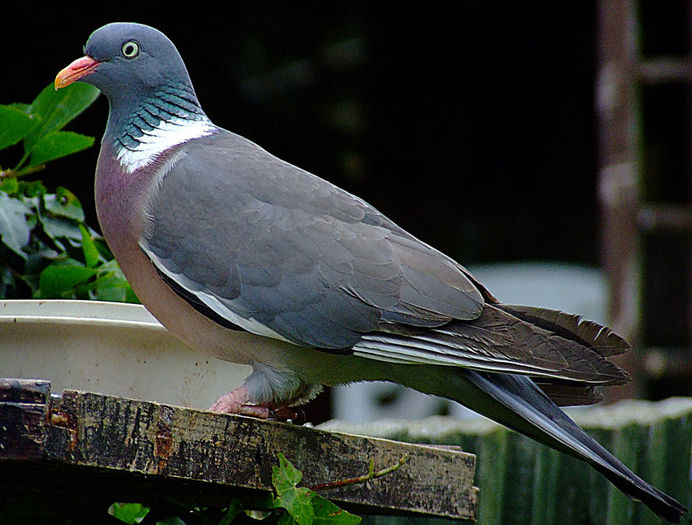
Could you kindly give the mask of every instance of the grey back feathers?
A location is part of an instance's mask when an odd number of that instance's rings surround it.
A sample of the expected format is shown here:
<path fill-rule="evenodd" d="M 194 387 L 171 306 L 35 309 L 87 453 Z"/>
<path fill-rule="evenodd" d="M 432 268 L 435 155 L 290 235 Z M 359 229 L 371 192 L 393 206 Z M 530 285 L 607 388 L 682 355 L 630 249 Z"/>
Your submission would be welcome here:
<path fill-rule="evenodd" d="M 215 135 L 187 142 L 184 155 L 162 179 L 147 211 L 151 220 L 141 244 L 159 269 L 218 312 L 228 311 L 247 320 L 252 319 L 295 344 L 328 349 L 350 348 L 360 340 L 362 334 L 378 330 L 381 325 L 402 323 L 424 327 L 439 326 L 453 319 L 472 319 L 481 314 L 482 296 L 464 274 L 458 264 L 407 234 L 370 206 L 325 181 L 276 158 L 246 139 L 222 130 Z M 166 205 L 174 197 L 181 209 L 172 209 Z"/>
<path fill-rule="evenodd" d="M 162 177 L 146 211 L 150 221 L 140 244 L 157 268 L 187 300 L 228 324 L 322 350 L 346 352 L 391 363 L 460 366 L 483 371 L 520 373 L 542 378 L 547 385 L 561 380 L 594 384 L 615 384 L 627 381 L 627 375 L 603 357 L 622 350 L 626 343 L 598 325 L 585 324 L 577 317 L 545 310 L 486 304 L 482 293 L 468 277 L 462 266 L 405 232 L 365 202 L 319 178 L 274 157 L 250 141 L 222 129 L 214 135 L 190 141 L 176 154 L 180 158 Z M 572 401 L 596 400 L 591 389 L 582 389 L 569 395 Z"/>

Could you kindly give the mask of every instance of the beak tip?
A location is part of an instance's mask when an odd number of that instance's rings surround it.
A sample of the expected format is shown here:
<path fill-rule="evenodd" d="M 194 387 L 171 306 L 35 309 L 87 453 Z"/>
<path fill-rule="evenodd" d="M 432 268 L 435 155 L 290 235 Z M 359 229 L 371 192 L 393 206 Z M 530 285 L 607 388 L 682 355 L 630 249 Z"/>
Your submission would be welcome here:
<path fill-rule="evenodd" d="M 64 88 L 88 75 L 92 73 L 95 68 L 100 64 L 93 58 L 86 56 L 76 60 L 58 73 L 54 81 L 54 86 L 56 90 Z"/>
<path fill-rule="evenodd" d="M 63 88 L 70 84 L 66 83 L 64 79 L 59 76 L 54 80 L 54 88 L 56 91 Z"/>

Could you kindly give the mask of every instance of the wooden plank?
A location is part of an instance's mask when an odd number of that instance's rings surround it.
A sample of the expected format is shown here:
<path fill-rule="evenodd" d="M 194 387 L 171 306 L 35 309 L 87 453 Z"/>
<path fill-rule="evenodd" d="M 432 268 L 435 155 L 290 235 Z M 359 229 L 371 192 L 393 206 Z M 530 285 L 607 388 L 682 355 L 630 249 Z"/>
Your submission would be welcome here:
<path fill-rule="evenodd" d="M 42 380 L 8 379 L 0 381 L 0 458 L 13 459 L 37 459 L 42 457 L 45 438 L 45 429 L 48 415 L 47 414 L 50 398 L 50 382 Z"/>
<path fill-rule="evenodd" d="M 641 206 L 638 217 L 639 225 L 646 233 L 656 232 L 677 232 L 683 234 L 692 234 L 692 206 L 656 203 L 658 204 L 649 203 L 645 205 Z"/>
<path fill-rule="evenodd" d="M 688 57 L 660 56 L 652 59 L 642 59 L 636 65 L 635 72 L 639 81 L 645 84 L 658 84 L 678 82 L 692 82 L 692 63 Z"/>
<path fill-rule="evenodd" d="M 303 473 L 303 485 L 310 486 L 366 475 L 371 459 L 377 471 L 395 464 L 405 455 L 408 459 L 401 468 L 381 478 L 325 491 L 324 496 L 349 509 L 380 514 L 420 514 L 458 519 L 473 519 L 476 512 L 478 488 L 473 487 L 475 457 L 459 451 L 335 433 L 283 423 L 214 413 L 85 392 L 65 391 L 61 398 L 44 397 L 43 424 L 39 431 L 23 432 L 21 425 L 12 423 L 12 437 L 6 433 L 0 436 L 0 479 L 16 481 L 22 466 L 12 459 L 25 459 L 20 453 L 28 442 L 32 453 L 26 458 L 34 470 L 44 463 L 52 469 L 62 466 L 67 476 L 124 479 L 152 482 L 165 479 L 168 485 L 202 483 L 230 491 L 271 491 L 272 467 L 278 464 L 277 454 L 282 453 Z M 10 388 L 0 389 L 0 425 L 18 420 L 13 408 L 17 402 L 2 394 Z"/>

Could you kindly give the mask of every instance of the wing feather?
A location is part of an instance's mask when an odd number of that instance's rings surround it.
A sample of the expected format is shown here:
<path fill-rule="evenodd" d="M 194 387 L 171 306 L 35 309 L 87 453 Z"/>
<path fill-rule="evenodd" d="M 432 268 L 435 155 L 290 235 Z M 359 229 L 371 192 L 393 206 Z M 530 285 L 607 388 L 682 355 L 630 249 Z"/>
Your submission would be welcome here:
<path fill-rule="evenodd" d="M 579 342 L 571 340 L 510 315 L 497 306 L 487 305 L 479 319 L 466 322 L 451 322 L 441 328 L 397 333 L 397 327 L 390 328 L 390 333 L 366 334 L 354 348 L 354 354 L 374 359 L 390 360 L 396 358 L 399 363 L 453 366 L 459 366 L 487 372 L 523 374 L 552 381 L 559 380 L 599 385 L 621 384 L 629 380 L 627 373 L 603 357 L 599 352 Z"/>

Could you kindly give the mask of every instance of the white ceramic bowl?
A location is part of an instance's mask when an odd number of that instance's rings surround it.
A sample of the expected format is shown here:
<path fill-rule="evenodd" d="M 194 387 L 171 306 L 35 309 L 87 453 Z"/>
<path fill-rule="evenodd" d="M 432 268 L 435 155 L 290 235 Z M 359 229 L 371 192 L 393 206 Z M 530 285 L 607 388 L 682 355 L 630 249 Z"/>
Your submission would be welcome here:
<path fill-rule="evenodd" d="M 0 304 L 0 377 L 14 377 L 51 380 L 53 392 L 59 393 L 66 389 L 84 390 L 196 408 L 207 408 L 221 395 L 238 386 L 251 371 L 250 367 L 229 363 L 194 351 L 171 334 L 141 305 L 108 302 L 64 300 L 2 300 Z"/>

